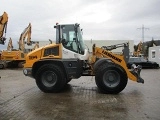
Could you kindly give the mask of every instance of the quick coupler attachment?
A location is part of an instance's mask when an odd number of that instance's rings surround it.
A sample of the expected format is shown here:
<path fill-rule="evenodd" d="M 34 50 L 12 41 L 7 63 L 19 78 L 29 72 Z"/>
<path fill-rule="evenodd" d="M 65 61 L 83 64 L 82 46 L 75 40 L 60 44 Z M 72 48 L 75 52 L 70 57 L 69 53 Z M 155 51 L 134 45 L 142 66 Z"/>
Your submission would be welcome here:
<path fill-rule="evenodd" d="M 131 73 L 135 75 L 137 78 L 137 82 L 140 83 L 144 83 L 144 81 L 141 77 L 140 74 L 142 67 L 141 65 L 136 66 L 135 64 L 132 64 L 131 69 Z"/>

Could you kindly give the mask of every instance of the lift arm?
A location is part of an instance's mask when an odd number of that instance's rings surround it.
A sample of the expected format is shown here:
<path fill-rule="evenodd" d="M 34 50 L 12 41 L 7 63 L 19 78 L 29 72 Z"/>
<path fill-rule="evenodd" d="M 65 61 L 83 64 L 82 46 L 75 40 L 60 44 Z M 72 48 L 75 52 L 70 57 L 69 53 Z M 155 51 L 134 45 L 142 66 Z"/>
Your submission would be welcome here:
<path fill-rule="evenodd" d="M 5 32 L 6 34 L 7 26 L 8 19 L 8 15 L 5 11 L 1 17 L 0 15 L 0 44 L 3 44 L 4 46 L 6 38 L 4 37 L 3 36 Z"/>
<path fill-rule="evenodd" d="M 102 49 L 109 50 L 110 51 L 117 48 L 122 47 L 130 46 L 129 45 L 128 41 L 127 43 L 123 43 L 109 46 L 102 46 Z"/>

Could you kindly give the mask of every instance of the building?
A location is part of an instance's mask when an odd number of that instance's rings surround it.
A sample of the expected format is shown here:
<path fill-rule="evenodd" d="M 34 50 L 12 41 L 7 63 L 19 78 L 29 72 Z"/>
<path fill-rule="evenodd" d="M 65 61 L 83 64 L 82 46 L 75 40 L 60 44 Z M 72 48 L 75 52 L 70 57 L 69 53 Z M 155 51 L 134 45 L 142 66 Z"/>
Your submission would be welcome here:
<path fill-rule="evenodd" d="M 153 47 L 149 47 L 149 51 L 148 55 L 149 53 L 148 59 L 149 61 L 153 61 L 158 63 L 160 66 L 160 46 L 155 46 Z"/>
<path fill-rule="evenodd" d="M 143 43 L 142 51 L 144 56 L 147 57 L 149 56 L 149 48 L 152 47 L 156 46 L 160 46 L 160 40 L 154 40 L 152 39 L 151 41 L 147 41 Z"/>

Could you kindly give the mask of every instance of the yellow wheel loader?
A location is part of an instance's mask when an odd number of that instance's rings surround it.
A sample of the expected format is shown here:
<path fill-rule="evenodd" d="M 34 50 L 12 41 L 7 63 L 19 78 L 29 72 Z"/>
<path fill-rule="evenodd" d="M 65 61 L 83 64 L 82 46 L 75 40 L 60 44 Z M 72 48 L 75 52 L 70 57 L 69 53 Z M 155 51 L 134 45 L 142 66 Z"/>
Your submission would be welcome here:
<path fill-rule="evenodd" d="M 144 80 L 140 76 L 141 66 L 137 66 L 133 65 L 133 67 L 130 71 L 127 67 L 126 64 L 129 58 L 129 44 L 127 43 L 109 46 L 96 47 L 96 45 L 94 45 L 91 53 L 84 46 L 84 40 L 83 42 L 80 26 L 79 24 L 65 24 L 61 25 L 57 23 L 55 27 L 56 31 L 56 42 L 42 47 L 35 50 L 27 54 L 26 58 L 26 62 L 25 62 L 23 71 L 24 75 L 34 78 L 39 89 L 45 92 L 60 92 L 69 81 L 73 79 L 77 79 L 83 76 L 95 76 L 95 81 L 100 91 L 104 93 L 116 94 L 122 91 L 126 86 L 129 79 L 140 83 L 144 83 Z M 115 54 L 110 51 L 119 47 L 124 47 L 122 54 Z"/>

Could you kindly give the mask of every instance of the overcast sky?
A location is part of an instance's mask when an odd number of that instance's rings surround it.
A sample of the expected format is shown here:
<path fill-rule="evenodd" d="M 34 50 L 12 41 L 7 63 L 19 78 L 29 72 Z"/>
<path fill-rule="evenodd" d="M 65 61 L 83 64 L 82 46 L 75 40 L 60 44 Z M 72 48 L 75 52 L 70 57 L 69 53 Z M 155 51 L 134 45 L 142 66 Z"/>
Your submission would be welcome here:
<path fill-rule="evenodd" d="M 31 38 L 33 41 L 44 40 L 48 41 L 48 39 L 55 40 L 55 31 L 53 27 L 57 22 L 60 24 L 80 23 L 81 27 L 83 30 L 83 38 L 86 40 L 134 40 L 136 45 L 142 38 L 142 30 L 136 28 L 141 28 L 144 24 L 144 28 L 150 28 L 144 31 L 144 40 L 147 41 L 151 40 L 152 38 L 160 40 L 160 0 L 0 0 L 0 14 L 1 16 L 5 10 L 7 12 L 9 17 L 7 33 L 6 35 L 7 39 L 6 45 L 0 45 L 0 49 L 6 48 L 9 38 L 11 37 L 15 45 L 19 39 L 20 35 L 23 31 L 28 25 L 30 22 L 32 25 L 32 33 Z"/>

